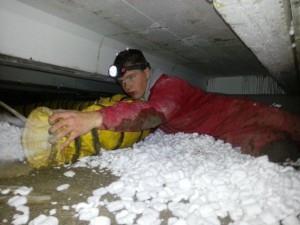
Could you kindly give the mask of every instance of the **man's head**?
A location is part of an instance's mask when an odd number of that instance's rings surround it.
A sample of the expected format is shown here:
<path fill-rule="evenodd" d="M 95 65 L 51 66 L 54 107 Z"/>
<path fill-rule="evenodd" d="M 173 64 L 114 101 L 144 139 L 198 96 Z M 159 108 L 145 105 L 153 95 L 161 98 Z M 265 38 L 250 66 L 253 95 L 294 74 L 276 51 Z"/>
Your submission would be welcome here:
<path fill-rule="evenodd" d="M 146 89 L 147 83 L 150 73 L 150 64 L 146 60 L 143 54 L 140 50 L 134 49 L 130 49 L 122 51 L 118 54 L 114 61 L 114 64 L 110 68 L 110 72 L 109 70 L 110 75 L 116 75 L 113 77 L 116 77 L 122 86 L 122 87 L 127 94 L 133 98 L 136 99 L 142 98 L 144 94 Z"/>

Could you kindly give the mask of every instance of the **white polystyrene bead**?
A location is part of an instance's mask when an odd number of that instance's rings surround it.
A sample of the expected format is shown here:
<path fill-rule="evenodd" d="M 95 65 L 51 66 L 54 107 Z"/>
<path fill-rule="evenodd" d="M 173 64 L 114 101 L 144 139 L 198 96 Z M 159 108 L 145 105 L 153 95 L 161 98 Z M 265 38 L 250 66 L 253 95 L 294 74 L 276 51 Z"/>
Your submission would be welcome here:
<path fill-rule="evenodd" d="M 96 218 L 91 219 L 89 225 L 110 225 L 111 223 L 111 222 L 110 218 L 109 218 L 105 216 L 97 216 L 99 217 L 94 217 Z"/>
<path fill-rule="evenodd" d="M 290 216 L 289 216 L 282 220 L 282 224 L 285 225 L 300 225 L 300 221 L 297 217 L 296 215 L 292 215 Z"/>

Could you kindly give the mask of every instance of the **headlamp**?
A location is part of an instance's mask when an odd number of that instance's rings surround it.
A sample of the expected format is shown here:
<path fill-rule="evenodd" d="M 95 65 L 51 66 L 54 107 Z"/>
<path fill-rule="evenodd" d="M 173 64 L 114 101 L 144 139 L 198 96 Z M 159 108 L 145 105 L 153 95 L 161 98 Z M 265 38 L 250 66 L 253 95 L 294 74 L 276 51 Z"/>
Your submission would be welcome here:
<path fill-rule="evenodd" d="M 150 66 L 151 65 L 147 62 L 148 63 L 138 64 L 132 65 L 124 67 L 120 67 L 116 65 L 112 65 L 110 66 L 108 71 L 108 75 L 114 78 L 120 77 L 121 76 L 127 72 L 127 71 L 132 70 L 137 70 L 135 69 L 143 70 Z"/>
<path fill-rule="evenodd" d="M 109 68 L 109 69 L 108 73 L 109 71 L 109 76 L 113 77 L 114 78 L 118 76 L 118 70 L 117 66 L 113 65 L 112 64 Z"/>

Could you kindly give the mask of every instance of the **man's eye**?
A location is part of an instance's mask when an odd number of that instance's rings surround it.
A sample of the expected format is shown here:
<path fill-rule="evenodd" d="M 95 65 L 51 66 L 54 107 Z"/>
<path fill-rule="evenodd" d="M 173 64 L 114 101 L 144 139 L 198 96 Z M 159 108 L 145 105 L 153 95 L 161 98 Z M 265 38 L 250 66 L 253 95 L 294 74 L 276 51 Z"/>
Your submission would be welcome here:
<path fill-rule="evenodd" d="M 128 81 L 130 81 L 134 80 L 135 76 L 133 75 L 129 76 L 125 79 Z"/>

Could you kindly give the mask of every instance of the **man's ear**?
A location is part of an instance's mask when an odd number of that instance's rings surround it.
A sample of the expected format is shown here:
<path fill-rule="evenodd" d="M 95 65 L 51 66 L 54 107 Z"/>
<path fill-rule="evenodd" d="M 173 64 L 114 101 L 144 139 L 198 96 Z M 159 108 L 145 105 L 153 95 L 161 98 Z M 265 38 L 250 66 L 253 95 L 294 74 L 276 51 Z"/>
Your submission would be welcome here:
<path fill-rule="evenodd" d="M 148 66 L 144 71 L 146 74 L 147 81 L 150 77 L 150 70 Z"/>

